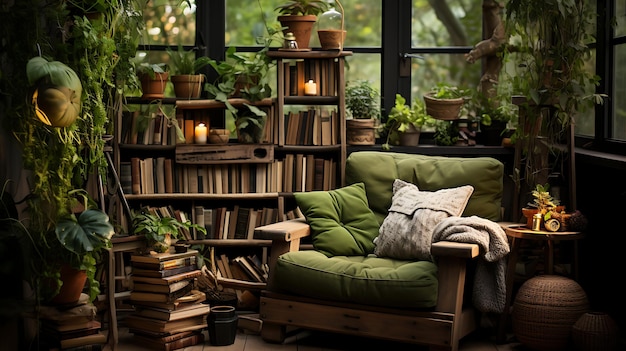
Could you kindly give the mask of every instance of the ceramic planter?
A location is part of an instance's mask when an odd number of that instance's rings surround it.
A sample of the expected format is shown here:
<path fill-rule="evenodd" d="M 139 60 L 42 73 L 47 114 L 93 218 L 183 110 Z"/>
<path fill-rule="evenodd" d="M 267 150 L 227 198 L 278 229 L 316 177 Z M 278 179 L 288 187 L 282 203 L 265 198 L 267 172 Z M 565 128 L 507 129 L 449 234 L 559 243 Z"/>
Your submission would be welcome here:
<path fill-rule="evenodd" d="M 199 74 L 195 75 L 175 75 L 171 77 L 171 81 L 173 85 L 176 98 L 188 99 L 192 99 L 199 98 L 201 94 L 202 90 L 202 84 L 204 81 L 204 75 Z"/>
<path fill-rule="evenodd" d="M 346 121 L 346 139 L 348 144 L 353 145 L 375 145 L 375 119 L 351 119 Z"/>
<path fill-rule="evenodd" d="M 303 16 L 297 15 L 284 15 L 277 18 L 282 27 L 287 27 L 282 31 L 285 35 L 290 32 L 294 34 L 298 46 L 298 50 L 310 50 L 310 40 L 312 33 L 313 27 L 318 17 L 314 15 L 307 15 Z"/>

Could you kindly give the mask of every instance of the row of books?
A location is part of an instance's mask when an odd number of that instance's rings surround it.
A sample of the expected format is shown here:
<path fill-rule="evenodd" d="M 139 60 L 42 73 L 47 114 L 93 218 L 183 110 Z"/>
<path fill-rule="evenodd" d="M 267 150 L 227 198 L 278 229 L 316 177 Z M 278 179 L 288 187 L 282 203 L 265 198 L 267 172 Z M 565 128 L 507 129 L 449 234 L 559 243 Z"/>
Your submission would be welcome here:
<path fill-rule="evenodd" d="M 132 255 L 130 260 L 132 269 L 131 279 L 132 289 L 129 300 L 136 310 L 125 318 L 129 330 L 139 342 L 148 346 L 152 349 L 168 351 L 204 343 L 204 335 L 201 331 L 207 327 L 207 317 L 210 312 L 210 305 L 203 303 L 207 296 L 196 288 L 196 280 L 201 274 L 196 262 L 198 250 L 189 250 L 183 253 L 176 253 L 172 251 L 167 253 L 140 255 Z"/>
<path fill-rule="evenodd" d="M 124 144 L 153 145 L 174 145 L 182 141 L 177 136 L 176 127 L 172 124 L 178 122 L 174 119 L 168 119 L 161 113 L 151 113 L 148 117 L 139 111 L 132 112 L 126 112 L 122 120 L 120 142 Z"/>
<path fill-rule="evenodd" d="M 267 278 L 269 273 L 267 263 L 263 263 L 257 255 L 243 255 L 237 256 L 231 259 L 225 254 L 220 254 L 215 263 L 218 277 L 221 277 L 246 281 L 258 282 L 263 283 L 267 282 Z"/>
<path fill-rule="evenodd" d="M 133 157 L 129 162 L 120 162 L 120 179 L 124 192 L 130 194 L 201 193 L 219 194 L 240 193 L 288 192 L 299 191 L 328 190 L 335 187 L 336 161 L 311 154 L 286 154 L 283 159 L 268 163 L 223 164 L 205 165 L 181 165 L 175 166 L 173 159 L 162 157 L 149 157 L 145 158 Z"/>
<path fill-rule="evenodd" d="M 97 309 L 89 300 L 88 295 L 82 293 L 79 301 L 71 306 L 55 307 L 57 306 L 40 306 L 42 315 L 40 327 L 40 336 L 42 349 L 53 350 L 82 350 L 80 349 L 100 350 L 106 342 L 107 338 L 105 334 L 101 332 L 101 322 L 95 318 Z"/>
<path fill-rule="evenodd" d="M 338 118 L 336 109 L 331 110 L 326 107 L 318 107 L 316 108 L 310 108 L 306 110 L 292 111 L 285 114 L 285 145 L 322 146 L 337 145 Z"/>
<path fill-rule="evenodd" d="M 235 205 L 231 210 L 225 207 L 211 208 L 206 208 L 202 206 L 196 206 L 194 209 L 194 223 L 202 226 L 207 229 L 207 233 L 205 237 L 197 235 L 197 239 L 252 239 L 254 235 L 254 229 L 259 226 L 277 222 L 278 220 L 278 212 L 276 208 L 272 208 L 266 207 L 258 209 Z"/>
<path fill-rule="evenodd" d="M 285 75 L 284 80 L 284 86 L 285 96 L 305 96 L 305 83 L 311 80 L 316 83 L 317 87 L 316 96 L 335 96 L 337 93 L 337 77 L 339 77 L 337 61 L 330 61 L 325 59 L 323 60 L 287 60 L 283 61 Z"/>

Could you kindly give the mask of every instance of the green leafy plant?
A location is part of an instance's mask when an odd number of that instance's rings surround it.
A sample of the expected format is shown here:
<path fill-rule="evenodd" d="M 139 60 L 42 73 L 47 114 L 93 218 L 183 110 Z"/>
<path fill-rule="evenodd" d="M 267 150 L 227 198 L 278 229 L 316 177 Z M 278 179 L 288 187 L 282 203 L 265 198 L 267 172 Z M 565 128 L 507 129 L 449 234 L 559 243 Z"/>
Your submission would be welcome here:
<path fill-rule="evenodd" d="M 391 136 L 395 133 L 401 133 L 407 131 L 411 125 L 418 130 L 421 130 L 422 126 L 434 126 L 434 120 L 431 116 L 427 114 L 423 101 L 415 99 L 410 106 L 406 104 L 406 99 L 400 94 L 396 94 L 395 105 L 391 110 L 385 124 L 385 128 L 387 131 L 387 140 L 385 144 L 383 144 L 383 149 L 388 150 L 390 147 L 389 143 Z"/>
<path fill-rule="evenodd" d="M 436 120 L 434 123 L 435 127 L 435 131 L 433 135 L 436 145 L 444 146 L 448 146 L 455 145 L 458 140 L 458 130 L 457 126 L 453 123 L 449 121 L 441 120 Z"/>
<path fill-rule="evenodd" d="M 169 66 L 171 67 L 171 73 L 175 75 L 191 75 L 198 74 L 199 70 L 210 64 L 211 59 L 209 57 L 203 56 L 196 57 L 194 50 L 185 51 L 182 45 L 179 45 L 177 50 L 168 49 L 166 50 L 170 58 Z"/>
<path fill-rule="evenodd" d="M 138 75 L 142 75 L 144 74 L 148 75 L 152 78 L 154 79 L 155 78 L 157 73 L 164 73 L 169 71 L 169 68 L 167 64 L 163 63 L 155 63 L 141 62 L 137 67 L 137 71 Z"/>
<path fill-rule="evenodd" d="M 468 91 L 464 89 L 460 89 L 460 88 L 456 86 L 452 86 L 444 83 L 438 83 L 437 86 L 432 88 L 430 92 L 430 96 L 434 98 L 441 99 L 452 99 L 463 98 L 467 97 Z"/>
<path fill-rule="evenodd" d="M 170 239 L 177 239 L 183 236 L 181 231 L 186 230 L 195 229 L 206 235 L 206 228 L 188 221 L 182 222 L 174 217 L 166 216 L 161 216 L 154 213 L 151 213 L 149 209 L 143 209 L 134 213 L 132 219 L 133 229 L 133 233 L 139 235 L 144 235 L 148 243 L 156 250 L 160 252 L 166 252 L 170 244 L 166 242 Z"/>
<path fill-rule="evenodd" d="M 551 212 L 555 210 L 559 204 L 559 200 L 553 197 L 549 191 L 551 185 L 547 183 L 544 185 L 540 184 L 536 184 L 535 188 L 532 190 L 531 194 L 533 198 L 533 201 L 528 203 L 527 205 L 532 208 L 536 208 L 544 216 L 544 220 L 551 219 Z"/>
<path fill-rule="evenodd" d="M 328 10 L 329 9 L 329 5 L 326 1 L 322 0 L 292 0 L 278 6 L 274 9 L 281 15 L 318 15 Z"/>
<path fill-rule="evenodd" d="M 80 213 L 69 215 L 60 219 L 55 228 L 56 237 L 66 251 L 69 261 L 80 262 L 80 267 L 86 271 L 90 299 L 94 300 L 99 293 L 99 281 L 95 278 L 96 272 L 96 265 L 103 251 L 111 247 L 111 238 L 114 233 L 113 227 L 109 221 L 108 215 L 100 210 L 96 209 L 88 209 Z"/>
<path fill-rule="evenodd" d="M 361 119 L 380 118 L 380 94 L 378 90 L 373 87 L 369 81 L 363 80 L 359 80 L 348 84 L 345 91 L 346 107 L 353 118 Z"/>

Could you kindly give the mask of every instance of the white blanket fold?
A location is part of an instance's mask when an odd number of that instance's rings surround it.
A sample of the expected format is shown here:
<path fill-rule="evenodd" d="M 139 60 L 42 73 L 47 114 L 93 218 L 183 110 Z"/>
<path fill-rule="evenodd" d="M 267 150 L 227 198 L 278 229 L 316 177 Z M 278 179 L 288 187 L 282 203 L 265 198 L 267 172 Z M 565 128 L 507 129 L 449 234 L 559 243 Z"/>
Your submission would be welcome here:
<path fill-rule="evenodd" d="M 503 229 L 496 223 L 487 219 L 475 216 L 469 217 L 448 217 L 440 222 L 433 231 L 432 242 L 443 241 L 449 241 L 478 244 L 481 249 L 481 258 L 477 263 L 473 286 L 472 302 L 479 311 L 501 313 L 504 309 L 506 293 L 506 256 L 510 250 L 507 237 Z"/>

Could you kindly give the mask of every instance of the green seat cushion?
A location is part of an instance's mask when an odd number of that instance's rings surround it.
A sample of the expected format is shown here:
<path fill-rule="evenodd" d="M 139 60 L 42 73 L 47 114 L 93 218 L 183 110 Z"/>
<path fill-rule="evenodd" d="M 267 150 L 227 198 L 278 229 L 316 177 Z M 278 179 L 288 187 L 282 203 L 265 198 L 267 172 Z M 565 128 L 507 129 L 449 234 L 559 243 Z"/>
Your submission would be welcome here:
<path fill-rule="evenodd" d="M 311 228 L 311 237 L 314 248 L 328 256 L 341 255 L 353 256 L 352 255 L 364 256 L 373 252 L 374 248 L 373 240 L 378 234 L 379 225 L 374 214 L 369 207 L 363 182 L 329 191 L 318 191 L 298 193 L 294 194 L 297 204 L 306 218 Z"/>
<path fill-rule="evenodd" d="M 313 250 L 286 253 L 279 257 L 275 268 L 273 289 L 314 298 L 387 307 L 422 308 L 431 308 L 436 305 L 438 292 L 437 269 L 436 265 L 429 261 L 419 261 L 399 260 L 369 256 L 338 256 L 330 257 Z"/>
<path fill-rule="evenodd" d="M 415 184 L 422 191 L 436 191 L 442 189 L 471 185 L 474 189 L 462 216 L 470 216 L 474 215 L 496 221 L 501 220 L 501 214 L 504 172 L 504 165 L 498 160 L 488 157 L 475 157 L 469 158 L 420 155 L 371 151 L 352 152 L 346 161 L 346 184 L 364 182 L 370 207 L 381 225 L 392 202 L 393 191 L 392 187 L 396 178 Z"/>

